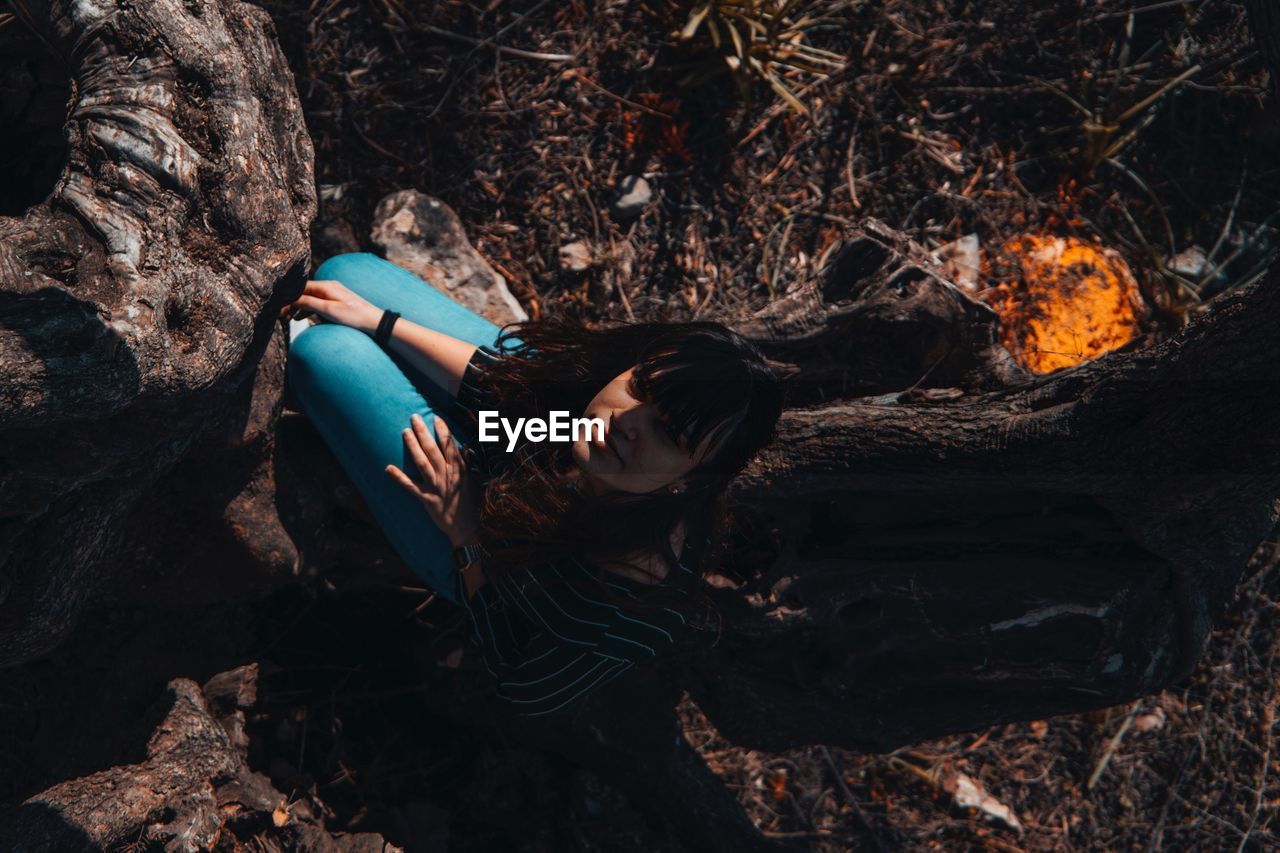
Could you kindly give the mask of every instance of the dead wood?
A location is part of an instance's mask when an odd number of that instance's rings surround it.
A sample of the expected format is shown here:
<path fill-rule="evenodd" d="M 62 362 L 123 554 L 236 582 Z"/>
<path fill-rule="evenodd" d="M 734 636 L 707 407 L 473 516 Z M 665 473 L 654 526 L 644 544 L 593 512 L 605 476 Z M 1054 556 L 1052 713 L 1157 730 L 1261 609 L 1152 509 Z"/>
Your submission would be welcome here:
<path fill-rule="evenodd" d="M 173 679 L 161 704 L 168 706 L 146 742 L 146 759 L 138 764 L 122 765 L 54 785 L 17 805 L 0 808 L 0 842 L 6 850 L 65 851 L 116 849 L 132 844 L 161 845 L 166 849 L 189 850 L 212 849 L 233 839 L 263 850 L 308 850 L 359 853 L 378 853 L 398 849 L 372 833 L 330 835 L 324 830 L 320 814 L 305 800 L 294 801 L 272 787 L 270 780 L 246 766 L 244 714 L 256 701 L 257 666 L 251 665 L 214 676 L 202 688 L 187 678 Z"/>
<path fill-rule="evenodd" d="M 126 519 L 159 480 L 192 450 L 228 464 L 215 466 L 235 474 L 229 507 L 199 521 L 214 530 L 241 524 L 256 491 L 236 497 L 269 454 L 282 377 L 281 336 L 268 305 L 280 305 L 304 280 L 308 262 L 308 227 L 315 210 L 311 143 L 268 15 L 250 4 L 231 2 L 162 2 L 119 7 L 80 0 L 22 0 L 12 6 L 74 82 L 75 95 L 65 117 L 68 157 L 46 199 L 17 216 L 0 217 L 0 359 L 6 374 L 0 393 L 0 428 L 9 461 L 0 473 L 0 662 L 12 664 L 46 651 L 63 637 L 80 609 L 121 562 Z M 272 536 L 270 521 L 258 549 L 277 573 L 294 563 L 291 543 Z M 21 27 L 8 26 L 0 37 L 22 39 Z"/>

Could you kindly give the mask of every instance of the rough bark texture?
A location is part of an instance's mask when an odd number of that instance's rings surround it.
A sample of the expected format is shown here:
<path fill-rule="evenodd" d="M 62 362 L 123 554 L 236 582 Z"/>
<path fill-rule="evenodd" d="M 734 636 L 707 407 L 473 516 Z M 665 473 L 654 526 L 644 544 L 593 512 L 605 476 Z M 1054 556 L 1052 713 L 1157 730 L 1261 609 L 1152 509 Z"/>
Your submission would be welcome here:
<path fill-rule="evenodd" d="M 790 372 L 793 401 L 778 442 L 736 485 L 760 541 L 775 549 L 768 564 L 715 591 L 726 621 L 718 645 L 684 650 L 671 672 L 646 672 L 592 698 L 576 717 L 539 724 L 509 718 L 459 672 L 425 694 L 436 712 L 574 756 L 636 794 L 638 806 L 675 825 L 693 848 L 736 850 L 763 845 L 730 796 L 679 735 L 670 706 L 686 687 L 724 735 L 744 746 L 769 749 L 819 742 L 877 751 L 948 732 L 1112 704 L 1157 690 L 1187 674 L 1257 544 L 1275 528 L 1280 490 L 1278 278 L 1220 298 L 1175 338 L 1043 377 L 1027 376 L 997 344 L 994 314 L 940 276 L 916 246 L 874 222 L 849 239 L 821 279 L 738 325 Z M 0 665 L 33 659 L 59 643 L 90 596 L 103 587 L 150 602 L 216 600 L 334 565 L 340 555 L 395 565 L 372 524 L 328 524 L 338 513 L 359 520 L 359 500 L 304 420 L 280 417 L 285 347 L 275 309 L 300 288 L 308 264 L 306 230 L 314 209 L 310 141 L 265 13 L 232 0 L 161 0 L 146 4 L 22 0 L 15 8 L 74 77 L 66 162 L 50 196 L 18 216 L 0 217 L 0 438 Z M 19 809 L 21 821 L 44 821 L 56 808 L 76 844 L 112 843 L 160 820 L 160 833 L 212 834 L 228 780 L 245 776 L 233 732 L 211 721 L 195 683 L 175 681 L 169 721 L 149 742 L 146 760 L 52 787 Z M 108 782 L 139 793 L 127 808 L 103 793 Z M 266 793 L 254 788 L 241 799 L 260 815 Z"/>
<path fill-rule="evenodd" d="M 49 55 L 65 62 L 76 91 L 66 119 L 67 160 L 49 196 L 19 216 L 0 217 L 0 360 L 6 375 L 0 390 L 0 431 L 7 456 L 0 483 L 0 661 L 15 664 L 57 644 L 97 585 L 121 563 L 124 520 L 161 477 L 194 448 L 207 457 L 223 458 L 233 496 L 268 456 L 282 377 L 282 339 L 270 311 L 304 281 L 308 259 L 307 229 L 315 210 L 311 142 L 267 13 L 248 4 L 204 0 L 124 5 L 80 0 L 19 0 L 12 8 L 48 45 Z M 293 565 L 292 545 L 268 532 L 264 548 L 273 572 Z M 225 522 L 215 513 L 210 525 L 235 524 L 235 499 Z M 22 28 L 10 26 L 2 37 L 23 40 Z"/>
<path fill-rule="evenodd" d="M 274 788 L 266 777 L 249 769 L 245 760 L 244 712 L 256 701 L 256 665 L 219 674 L 201 687 L 187 678 L 173 679 L 161 704 L 168 707 L 146 742 L 144 762 L 120 766 L 58 784 L 25 800 L 21 805 L 0 808 L 0 844 L 5 850 L 63 852 L 113 849 L 130 844 L 162 845 L 165 850 L 206 850 L 232 838 L 260 850 L 309 850 L 351 853 L 380 853 L 400 849 L 373 833 L 330 835 L 305 799 L 295 802 Z"/>
<path fill-rule="evenodd" d="M 737 495 L 775 522 L 783 548 L 763 576 L 735 593 L 720 593 L 730 621 L 722 645 L 693 664 L 688 685 L 717 726 L 736 741 L 765 749 L 825 741 L 879 752 L 913 740 L 1005 721 L 1106 705 L 1158 690 L 1188 674 L 1256 547 L 1275 527 L 1280 486 L 1280 383 L 1272 370 L 1280 351 L 1270 329 L 1280 298 L 1276 279 L 1222 298 L 1171 341 L 1136 352 L 1108 354 L 1097 361 L 1003 389 L 939 403 L 900 393 L 791 411 L 784 418 L 780 440 L 737 483 Z"/>
<path fill-rule="evenodd" d="M 997 388 L 1031 378 L 999 343 L 996 312 L 947 280 L 925 251 L 882 223 L 869 220 L 838 249 L 820 275 L 748 319 L 727 317 L 723 320 L 760 345 L 786 376 L 788 399 L 792 405 L 814 404 L 826 399 L 859 397 L 891 390 L 961 387 L 973 390 Z"/>

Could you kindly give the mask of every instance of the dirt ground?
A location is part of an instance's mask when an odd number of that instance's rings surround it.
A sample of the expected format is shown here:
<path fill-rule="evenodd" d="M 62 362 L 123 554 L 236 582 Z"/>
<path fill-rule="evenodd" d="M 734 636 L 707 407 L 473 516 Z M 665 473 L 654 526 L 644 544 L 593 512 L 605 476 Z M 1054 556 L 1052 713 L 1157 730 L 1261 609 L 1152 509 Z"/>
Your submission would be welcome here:
<path fill-rule="evenodd" d="M 767 84 L 724 73 L 702 82 L 682 80 L 719 62 L 704 32 L 685 45 L 673 36 L 689 18 L 689 2 L 428 2 L 317 0 L 267 3 L 295 72 L 315 142 L 322 203 L 314 241 L 317 262 L 333 252 L 367 247 L 373 208 L 384 194 L 411 186 L 447 200 L 530 313 L 565 312 L 589 322 L 634 317 L 687 318 L 754 310 L 813 274 L 849 224 L 875 216 L 931 248 L 973 232 L 989 247 L 1030 231 L 1077 237 L 1116 249 L 1129 262 L 1151 307 L 1150 324 L 1167 332 L 1215 295 L 1266 271 L 1277 250 L 1275 120 L 1263 107 L 1267 82 L 1238 2 L 1009 2 L 926 0 L 808 4 L 827 19 L 805 30 L 808 42 L 849 60 L 826 77 L 798 73 L 787 82 L 808 113 L 791 108 Z M 812 842 L 813 849 L 1202 850 L 1275 848 L 1277 785 L 1270 775 L 1280 580 L 1266 549 L 1195 675 L 1173 690 L 1097 713 L 995 727 L 873 757 L 815 747 L 772 756 L 725 743 L 691 704 L 682 710 L 687 733 L 767 833 Z M 445 831 L 454 850 L 656 849 L 669 846 L 591 775 L 548 759 L 414 723 L 412 697 L 382 698 L 367 660 L 343 646 L 293 659 L 282 634 L 273 685 L 277 772 L 304 772 L 334 811 L 334 824 L 381 830 L 394 839 Z M 964 773 L 1010 811 L 1022 829 L 958 805 L 939 781 Z M 610 206 L 621 179 L 643 173 L 654 196 L 637 220 L 618 220 Z M 290 631 L 351 618 L 344 599 L 324 618 L 307 602 Z M 558 250 L 577 240 L 587 245 L 593 265 L 583 272 L 562 270 Z M 1195 246 L 1211 259 L 1192 273 L 1174 259 Z M 300 681 L 293 704 L 284 684 Z"/>
<path fill-rule="evenodd" d="M 374 206 L 391 191 L 415 187 L 446 200 L 533 317 L 556 311 L 588 321 L 721 316 L 759 308 L 813 274 L 850 224 L 875 216 L 931 248 L 974 232 L 987 247 L 1033 231 L 1098 241 L 1127 259 L 1150 305 L 1149 324 L 1166 333 L 1213 296 L 1264 273 L 1280 248 L 1276 211 L 1280 119 L 1263 107 L 1268 83 L 1237 2 L 878 0 L 802 4 L 823 18 L 806 29 L 807 42 L 848 60 L 825 77 L 800 72 L 785 82 L 806 112 L 790 107 L 766 82 L 719 76 L 681 82 L 724 64 L 702 31 L 685 45 L 676 38 L 692 4 L 673 0 L 472 0 L 266 0 L 294 72 L 315 144 L 321 210 L 312 234 L 316 264 L 337 252 L 368 248 Z M 819 746 L 770 755 L 726 744 L 690 703 L 681 708 L 686 733 L 765 832 L 826 850 L 1259 850 L 1280 848 L 1275 820 L 1280 788 L 1270 769 L 1275 719 L 1280 580 L 1273 541 L 1264 547 L 1204 660 L 1185 684 L 1122 707 L 966 733 L 873 757 Z M 206 651 L 212 675 L 222 660 L 263 662 L 262 704 L 251 724 L 251 761 L 281 789 L 323 813 L 331 830 L 376 831 L 411 850 L 629 851 L 678 849 L 593 775 L 548 756 L 479 737 L 425 714 L 408 665 L 465 635 L 457 615 L 423 603 L 423 590 L 392 587 L 374 591 L 288 590 L 253 607 L 167 615 L 99 612 L 48 668 L 69 667 L 105 634 L 122 647 L 157 637 Z M 620 219 L 611 208 L 621 180 L 644 174 L 653 196 L 636 219 Z M 21 753 L 58 729 L 53 717 L 8 740 L 5 766 L 21 766 Z M 961 807 L 942 784 L 962 774 L 990 794 L 987 810 Z M 583 272 L 561 269 L 560 247 L 582 241 L 592 262 Z M 15 707 L 29 698 L 13 683 L 0 702 Z M 1197 246 L 1210 260 L 1189 272 L 1186 257 Z M 32 781 L 13 777 L 0 786 L 6 798 Z"/>

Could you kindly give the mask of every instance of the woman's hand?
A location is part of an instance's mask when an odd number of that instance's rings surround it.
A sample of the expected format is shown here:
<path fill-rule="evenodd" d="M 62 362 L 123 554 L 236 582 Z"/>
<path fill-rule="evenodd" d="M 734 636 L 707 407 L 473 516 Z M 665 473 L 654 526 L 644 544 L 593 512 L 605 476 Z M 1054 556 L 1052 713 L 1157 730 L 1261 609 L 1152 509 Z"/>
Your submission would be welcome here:
<path fill-rule="evenodd" d="M 412 428 L 404 430 L 404 440 L 422 481 L 421 485 L 394 465 L 387 465 L 386 472 L 421 502 L 435 524 L 450 540 L 454 547 L 475 542 L 479 529 L 479 503 L 476 485 L 465 465 L 458 447 L 452 439 L 446 422 L 437 416 L 434 421 L 437 438 L 433 439 L 423 419 L 416 414 L 411 417 Z"/>
<path fill-rule="evenodd" d="M 376 330 L 383 311 L 335 280 L 308 280 L 302 294 L 295 301 L 281 308 L 280 316 L 298 318 L 314 313 L 334 323 L 352 327 L 372 335 Z"/>

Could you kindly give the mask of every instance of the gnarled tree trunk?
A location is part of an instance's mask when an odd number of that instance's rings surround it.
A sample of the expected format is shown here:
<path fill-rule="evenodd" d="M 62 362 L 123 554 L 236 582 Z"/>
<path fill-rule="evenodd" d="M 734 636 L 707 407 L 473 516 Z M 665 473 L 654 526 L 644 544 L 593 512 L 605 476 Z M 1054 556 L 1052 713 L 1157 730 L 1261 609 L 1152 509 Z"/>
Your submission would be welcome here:
<path fill-rule="evenodd" d="M 776 523 L 783 548 L 763 576 L 735 593 L 719 592 L 731 626 L 719 647 L 691 663 L 688 686 L 713 722 L 734 741 L 771 749 L 820 741 L 880 752 L 915 740 L 1002 722 L 1113 704 L 1161 689 L 1187 675 L 1259 543 L 1275 528 L 1280 487 L 1280 380 L 1274 372 L 1280 349 L 1270 326 L 1280 307 L 1280 289 L 1275 278 L 1222 298 L 1171 340 L 995 390 L 952 398 L 927 392 L 895 393 L 792 410 L 784 416 L 780 438 L 736 484 L 736 494 Z M 900 261 L 889 254 L 862 300 L 936 303 L 961 297 L 955 289 L 924 276 L 899 289 Z"/>
<path fill-rule="evenodd" d="M 162 476 L 193 450 L 222 460 L 215 470 L 232 473 L 240 491 L 269 460 L 283 374 L 283 338 L 271 310 L 303 285 L 308 263 L 308 229 L 315 210 L 311 142 L 267 13 L 247 3 L 172 0 L 122 5 L 85 0 L 20 0 L 12 5 L 30 31 L 11 25 L 0 32 L 30 55 L 31 34 L 45 42 L 44 67 L 60 62 L 75 89 L 64 120 L 68 159 L 47 198 L 18 216 L 0 216 L 0 433 L 5 449 L 0 484 L 0 664 L 14 664 L 49 650 L 65 633 L 86 601 L 123 563 L 122 535 L 131 512 Z M 263 535 L 272 543 L 256 571 L 285 572 L 297 558 L 286 536 L 273 537 L 269 525 Z"/>
<path fill-rule="evenodd" d="M 185 678 L 173 678 L 151 714 L 159 717 L 146 738 L 144 760 L 137 764 L 118 766 L 53 786 L 19 804 L 0 807 L 0 843 L 6 850 L 64 852 L 121 849 L 137 844 L 180 850 L 206 850 L 246 842 L 256 850 L 323 850 L 335 853 L 379 853 L 396 849 L 375 833 L 330 834 L 307 799 L 296 800 L 274 788 L 265 776 L 248 768 L 246 756 L 245 712 L 256 703 L 257 667 L 252 665 L 216 675 L 202 687 Z"/>

